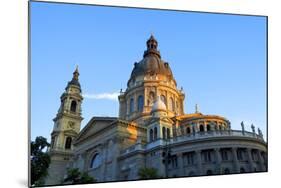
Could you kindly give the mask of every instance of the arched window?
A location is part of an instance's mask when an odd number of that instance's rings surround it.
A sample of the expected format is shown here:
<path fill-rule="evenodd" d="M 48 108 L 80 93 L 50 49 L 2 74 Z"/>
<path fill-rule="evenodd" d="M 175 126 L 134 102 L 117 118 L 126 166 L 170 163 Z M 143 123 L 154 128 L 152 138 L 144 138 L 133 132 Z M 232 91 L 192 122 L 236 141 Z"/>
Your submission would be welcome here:
<path fill-rule="evenodd" d="M 243 150 L 242 149 L 238 149 L 237 152 L 237 159 L 241 161 L 243 160 Z"/>
<path fill-rule="evenodd" d="M 166 105 L 166 98 L 163 94 L 162 96 L 161 94 L 160 98 Z"/>
<path fill-rule="evenodd" d="M 153 131 L 154 130 L 150 129 L 150 142 L 154 141 L 153 140 Z"/>
<path fill-rule="evenodd" d="M 211 128 L 210 124 L 207 124 L 207 131 L 210 131 L 211 129 Z"/>
<path fill-rule="evenodd" d="M 171 129 L 167 128 L 167 137 L 169 140 L 170 136 L 170 130 Z"/>
<path fill-rule="evenodd" d="M 154 130 L 154 140 L 157 140 L 157 127 L 155 127 Z"/>
<path fill-rule="evenodd" d="M 200 132 L 204 132 L 204 126 L 201 124 L 199 128 L 200 128 Z"/>
<path fill-rule="evenodd" d="M 226 161 L 227 159 L 228 161 L 228 151 L 226 149 L 222 149 L 221 152 L 221 156 L 222 160 Z"/>
<path fill-rule="evenodd" d="M 174 101 L 172 97 L 170 97 L 169 102 L 169 107 L 171 111 L 175 111 L 175 106 Z"/>
<path fill-rule="evenodd" d="M 137 110 L 140 112 L 143 110 L 144 100 L 143 96 L 141 94 L 138 98 L 138 103 Z"/>
<path fill-rule="evenodd" d="M 71 109 L 70 107 L 71 112 L 76 112 L 76 109 L 77 105 L 76 101 L 72 101 L 71 104 Z"/>
<path fill-rule="evenodd" d="M 96 168 L 100 166 L 101 164 L 101 155 L 100 157 L 99 153 L 96 153 L 92 158 L 90 166 L 90 168 Z"/>
<path fill-rule="evenodd" d="M 224 169 L 224 174 L 229 174 L 230 172 L 231 171 L 227 168 Z"/>
<path fill-rule="evenodd" d="M 207 175 L 212 175 L 213 174 L 212 170 L 207 170 L 207 174 L 206 172 Z"/>
<path fill-rule="evenodd" d="M 191 131 L 190 127 L 187 127 L 186 129 L 186 133 L 189 134 L 191 133 Z"/>
<path fill-rule="evenodd" d="M 67 137 L 66 140 L 65 145 L 65 149 L 71 149 L 71 145 L 72 139 L 71 137 Z"/>
<path fill-rule="evenodd" d="M 245 173 L 245 170 L 242 166 L 240 169 L 240 173 Z"/>
<path fill-rule="evenodd" d="M 130 106 L 129 111 L 131 114 L 134 110 L 134 99 L 132 97 L 130 100 L 129 108 Z"/>
<path fill-rule="evenodd" d="M 166 128 L 164 127 L 162 127 L 162 131 L 163 139 L 166 139 Z"/>

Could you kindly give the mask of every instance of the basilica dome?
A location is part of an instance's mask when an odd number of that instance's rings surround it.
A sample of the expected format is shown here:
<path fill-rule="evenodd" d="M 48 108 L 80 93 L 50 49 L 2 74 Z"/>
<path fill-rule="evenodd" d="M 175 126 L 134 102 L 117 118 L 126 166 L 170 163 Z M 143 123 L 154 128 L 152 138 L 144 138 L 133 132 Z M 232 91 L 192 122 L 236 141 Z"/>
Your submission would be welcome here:
<path fill-rule="evenodd" d="M 173 75 L 168 62 L 164 62 L 161 58 L 160 52 L 157 49 L 158 43 L 152 34 L 151 36 L 147 41 L 147 49 L 144 53 L 143 58 L 141 61 L 135 63 L 129 80 L 128 83 L 133 79 L 134 79 L 139 76 L 143 76 L 148 75 L 152 76 L 153 75 L 160 75 L 167 76 L 168 79 L 173 79 L 174 81 Z"/>

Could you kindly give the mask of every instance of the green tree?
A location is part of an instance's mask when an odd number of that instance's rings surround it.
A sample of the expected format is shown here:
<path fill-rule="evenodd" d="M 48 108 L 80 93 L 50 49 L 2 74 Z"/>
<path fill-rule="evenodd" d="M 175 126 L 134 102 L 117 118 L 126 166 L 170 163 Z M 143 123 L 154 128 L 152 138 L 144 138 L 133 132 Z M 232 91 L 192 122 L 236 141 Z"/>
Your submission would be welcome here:
<path fill-rule="evenodd" d="M 157 169 L 153 168 L 147 168 L 143 167 L 145 168 L 140 168 L 138 172 L 138 174 L 141 180 L 142 179 L 153 179 L 160 178 L 160 176 L 158 174 Z"/>
<path fill-rule="evenodd" d="M 43 151 L 44 149 L 50 146 L 50 145 L 47 141 L 47 139 L 41 136 L 37 137 L 36 137 L 35 141 L 31 141 L 31 185 L 40 185 L 44 184 L 44 177 L 48 176 L 47 175 L 47 170 L 49 166 L 50 162 L 50 157 L 47 153 Z"/>
<path fill-rule="evenodd" d="M 93 183 L 97 181 L 92 177 L 87 174 L 89 173 L 83 172 L 85 173 L 81 173 L 78 168 L 70 168 L 72 169 L 68 169 L 67 173 L 67 177 L 65 178 L 64 182 L 74 184 L 80 184 Z"/>

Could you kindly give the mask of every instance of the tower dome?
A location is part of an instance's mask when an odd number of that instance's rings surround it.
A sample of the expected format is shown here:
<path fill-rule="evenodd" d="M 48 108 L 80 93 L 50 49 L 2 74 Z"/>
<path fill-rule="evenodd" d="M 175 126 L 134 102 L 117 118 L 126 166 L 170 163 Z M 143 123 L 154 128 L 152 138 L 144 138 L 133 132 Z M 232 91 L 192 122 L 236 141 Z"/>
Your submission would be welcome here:
<path fill-rule="evenodd" d="M 73 73 L 73 77 L 72 80 L 68 82 L 67 87 L 67 88 L 71 86 L 71 85 L 74 86 L 78 87 L 81 92 L 81 86 L 79 80 L 79 76 L 78 65 Z"/>
<path fill-rule="evenodd" d="M 158 98 L 154 103 L 152 107 L 152 108 L 151 112 L 160 111 L 166 111 L 167 109 L 166 105 L 165 104 L 160 98 L 159 96 Z"/>

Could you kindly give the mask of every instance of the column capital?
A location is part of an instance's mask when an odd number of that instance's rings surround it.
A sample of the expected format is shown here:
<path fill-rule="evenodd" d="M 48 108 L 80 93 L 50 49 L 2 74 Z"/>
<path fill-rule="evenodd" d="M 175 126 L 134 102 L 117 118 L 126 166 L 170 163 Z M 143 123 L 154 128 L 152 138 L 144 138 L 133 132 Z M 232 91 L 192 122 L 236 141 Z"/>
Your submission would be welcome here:
<path fill-rule="evenodd" d="M 221 149 L 222 148 L 214 148 L 214 151 L 219 152 Z"/>

